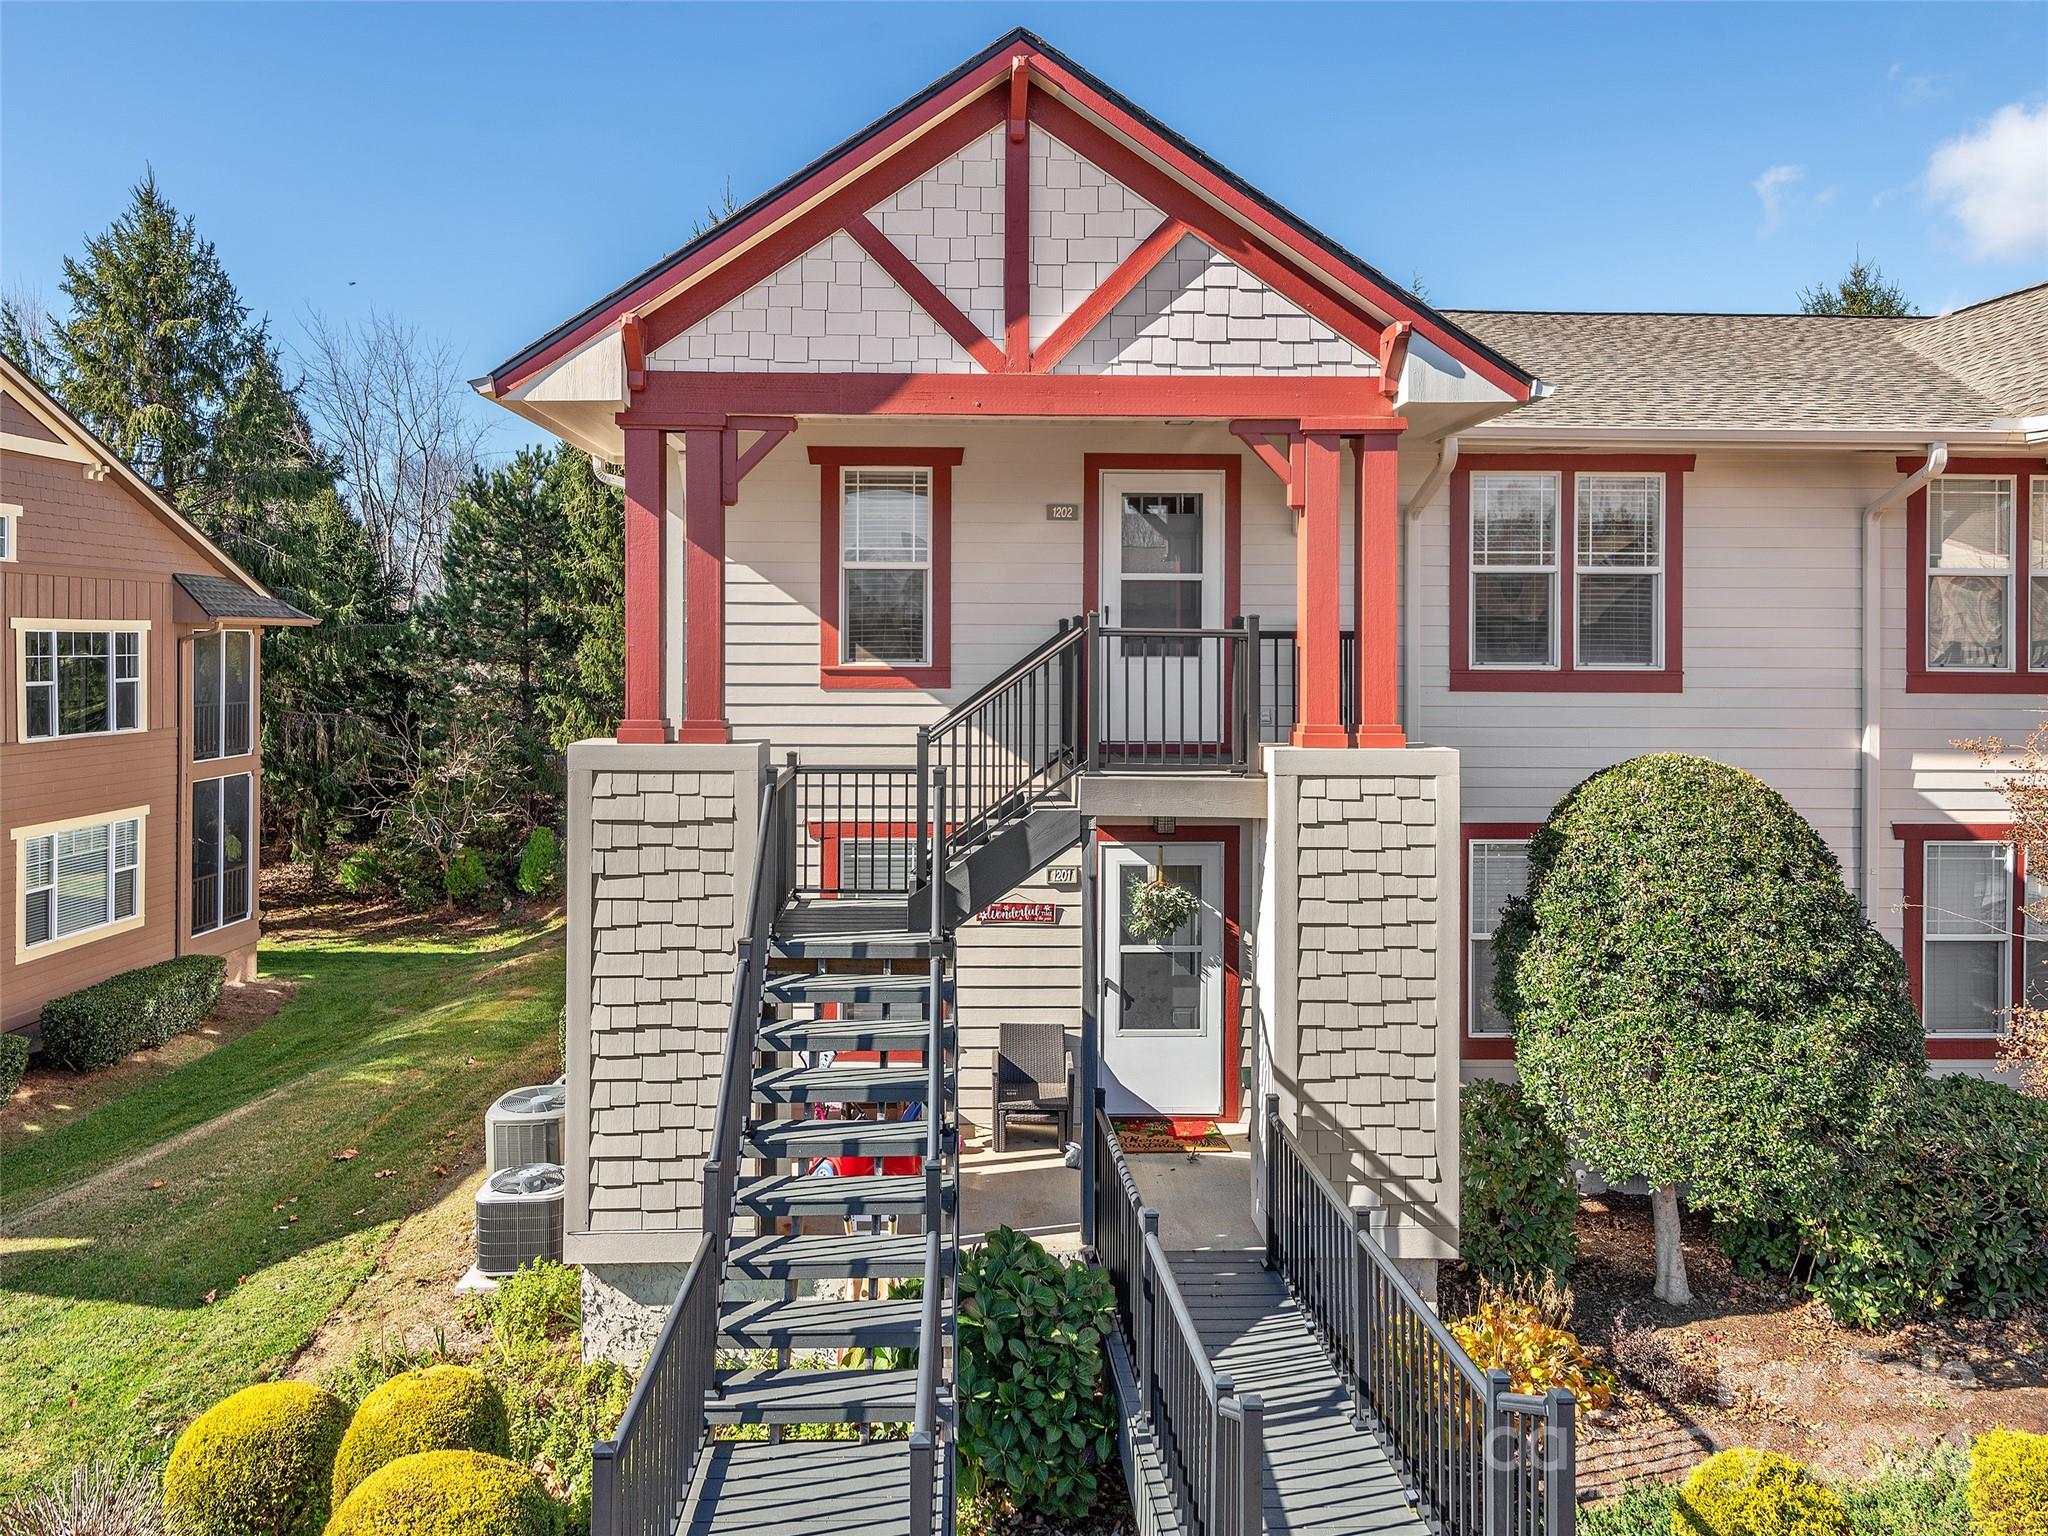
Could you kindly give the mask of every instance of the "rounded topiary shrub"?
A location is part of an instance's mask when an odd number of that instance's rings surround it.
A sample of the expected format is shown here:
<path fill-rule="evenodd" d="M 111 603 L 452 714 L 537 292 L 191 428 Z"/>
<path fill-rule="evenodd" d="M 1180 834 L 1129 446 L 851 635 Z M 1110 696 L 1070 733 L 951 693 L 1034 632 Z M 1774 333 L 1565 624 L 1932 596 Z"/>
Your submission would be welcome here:
<path fill-rule="evenodd" d="M 1968 1502 L 1981 1536 L 2037 1536 L 2048 1529 L 2048 1435 L 2000 1428 L 1976 1437 L 1971 1446 Z"/>
<path fill-rule="evenodd" d="M 249 1387 L 223 1400 L 194 1420 L 177 1440 L 164 1472 L 163 1491 L 167 1525 L 179 1536 L 317 1536 L 328 1515 L 333 1464 L 349 1420 L 348 1407 L 336 1396 L 304 1382 L 273 1382 Z"/>
<path fill-rule="evenodd" d="M 501 1456 L 462 1450 L 437 1450 L 407 1455 L 386 1464 L 366 1478 L 336 1509 L 324 1536 L 560 1536 L 564 1513 L 529 1470 Z"/>
<path fill-rule="evenodd" d="M 1461 1256 L 1487 1279 L 1504 1282 L 1520 1274 L 1563 1273 L 1576 1255 L 1574 1224 L 1579 1201 L 1568 1149 L 1538 1108 L 1515 1085 L 1479 1079 L 1461 1089 Z"/>
<path fill-rule="evenodd" d="M 1672 1511 L 1672 1536 L 1850 1536 L 1851 1529 L 1843 1500 L 1800 1463 L 1775 1452 L 1739 1448 L 1721 1451 L 1694 1468 L 1681 1486 Z"/>
<path fill-rule="evenodd" d="M 471 1451 L 501 1457 L 510 1452 L 508 1411 L 497 1388 L 479 1372 L 464 1366 L 443 1364 L 394 1376 L 373 1389 L 359 1405 L 333 1462 L 332 1492 L 337 1509 L 356 1487 L 382 1467 L 398 1459 L 429 1451 Z"/>
<path fill-rule="evenodd" d="M 1665 754 L 1635 759 L 1592 776 L 1564 799 L 1529 844 L 1529 895 L 1508 902 L 1495 937 L 1496 1002 L 1514 1025 L 1521 1083 L 1577 1157 L 1612 1184 L 1641 1176 L 1651 1185 L 1659 1230 L 1658 1295 L 1669 1302 L 1687 1300 L 1679 1251 L 1676 1190 L 1720 1217 L 1801 1214 L 1814 1209 L 1873 1130 L 1892 1116 L 1925 1068 L 1923 1039 L 1900 955 L 1868 922 L 1823 839 L 1781 796 L 1753 776 L 1703 758 Z"/>

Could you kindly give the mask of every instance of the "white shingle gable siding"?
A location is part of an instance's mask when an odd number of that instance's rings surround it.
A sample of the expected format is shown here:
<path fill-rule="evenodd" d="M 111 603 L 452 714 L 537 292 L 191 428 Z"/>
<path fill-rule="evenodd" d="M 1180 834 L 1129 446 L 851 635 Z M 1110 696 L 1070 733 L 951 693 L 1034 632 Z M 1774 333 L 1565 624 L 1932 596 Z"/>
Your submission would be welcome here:
<path fill-rule="evenodd" d="M 1183 238 L 1054 370 L 1061 373 L 1155 374 L 1195 373 L 1356 375 L 1377 373 L 1376 360 L 1191 233 Z"/>
<path fill-rule="evenodd" d="M 980 372 L 979 366 L 847 234 L 837 233 L 660 347 L 650 357 L 651 368 L 681 371 L 890 372 L 953 373 Z"/>
<path fill-rule="evenodd" d="M 870 209 L 867 217 L 890 240 L 989 337 L 1000 342 L 1004 329 L 1004 128 L 996 128 Z"/>
<path fill-rule="evenodd" d="M 1030 194 L 1031 340 L 1036 347 L 1116 269 L 1163 220 L 1159 209 L 1059 141 L 1035 127 L 1030 132 L 1031 190 Z"/>

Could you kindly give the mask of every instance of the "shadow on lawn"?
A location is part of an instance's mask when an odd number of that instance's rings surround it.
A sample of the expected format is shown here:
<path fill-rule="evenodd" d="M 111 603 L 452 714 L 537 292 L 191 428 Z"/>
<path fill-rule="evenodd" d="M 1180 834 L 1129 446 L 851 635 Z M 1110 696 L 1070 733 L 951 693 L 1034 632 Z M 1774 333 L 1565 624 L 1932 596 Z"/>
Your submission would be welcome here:
<path fill-rule="evenodd" d="M 499 1093 L 554 1067 L 555 1026 L 562 992 L 558 937 L 542 931 L 487 950 L 401 946 L 371 950 L 314 945 L 264 951 L 265 971 L 301 983 L 293 1003 L 268 1025 L 53 1134 L 39 1160 L 74 1165 L 84 1176 L 50 1181 L 70 1193 L 19 1200 L 0 1240 L 0 1292 L 175 1310 L 217 1305 L 264 1281 L 264 1272 L 330 1243 L 340 1264 L 373 1248 L 375 1230 L 438 1199 L 482 1134 L 482 1112 Z M 112 1146 L 109 1157 L 86 1158 L 94 1140 Z"/>

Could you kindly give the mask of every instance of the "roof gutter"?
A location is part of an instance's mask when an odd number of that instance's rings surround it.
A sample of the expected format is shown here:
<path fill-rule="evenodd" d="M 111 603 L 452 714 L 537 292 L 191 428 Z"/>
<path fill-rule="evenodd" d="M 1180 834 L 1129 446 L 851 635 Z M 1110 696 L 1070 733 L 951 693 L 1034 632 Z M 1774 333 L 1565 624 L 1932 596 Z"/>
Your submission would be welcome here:
<path fill-rule="evenodd" d="M 1401 595 L 1406 605 L 1404 735 L 1411 744 L 1420 738 L 1420 664 L 1423 640 L 1422 604 L 1417 593 L 1422 563 L 1421 538 L 1421 514 L 1448 479 L 1459 461 L 1460 437 L 1455 433 L 1442 438 L 1436 463 L 1403 507 L 1403 527 Z"/>
<path fill-rule="evenodd" d="M 1921 490 L 1945 469 L 1950 453 L 1946 440 L 1929 443 L 1925 464 L 1895 484 L 1865 509 L 1859 530 L 1862 571 L 1858 816 L 1861 841 L 1858 864 L 1858 887 L 1866 917 L 1875 922 L 1878 884 L 1874 874 L 1880 863 L 1881 799 L 1882 666 L 1884 637 L 1882 520 L 1889 509 Z"/>

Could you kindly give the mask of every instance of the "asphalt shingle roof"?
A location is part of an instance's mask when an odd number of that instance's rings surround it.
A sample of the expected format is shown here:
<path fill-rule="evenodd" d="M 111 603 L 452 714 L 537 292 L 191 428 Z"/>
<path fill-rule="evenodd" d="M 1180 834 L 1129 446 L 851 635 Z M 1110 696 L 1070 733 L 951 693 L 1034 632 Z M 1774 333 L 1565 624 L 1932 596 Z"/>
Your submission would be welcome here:
<path fill-rule="evenodd" d="M 243 584 L 221 577 L 179 573 L 173 579 L 209 617 L 220 619 L 247 619 L 289 624 L 314 622 L 310 616 L 272 596 L 251 590 Z"/>
<path fill-rule="evenodd" d="M 1879 318 L 1778 315 L 1444 311 L 1450 320 L 1535 373 L 1556 392 L 1520 407 L 1504 420 L 1515 425 L 1671 429 L 1897 430 L 1917 435 L 1938 430 L 2009 430 L 2015 418 L 2048 412 L 2048 283 L 1938 317 Z"/>

